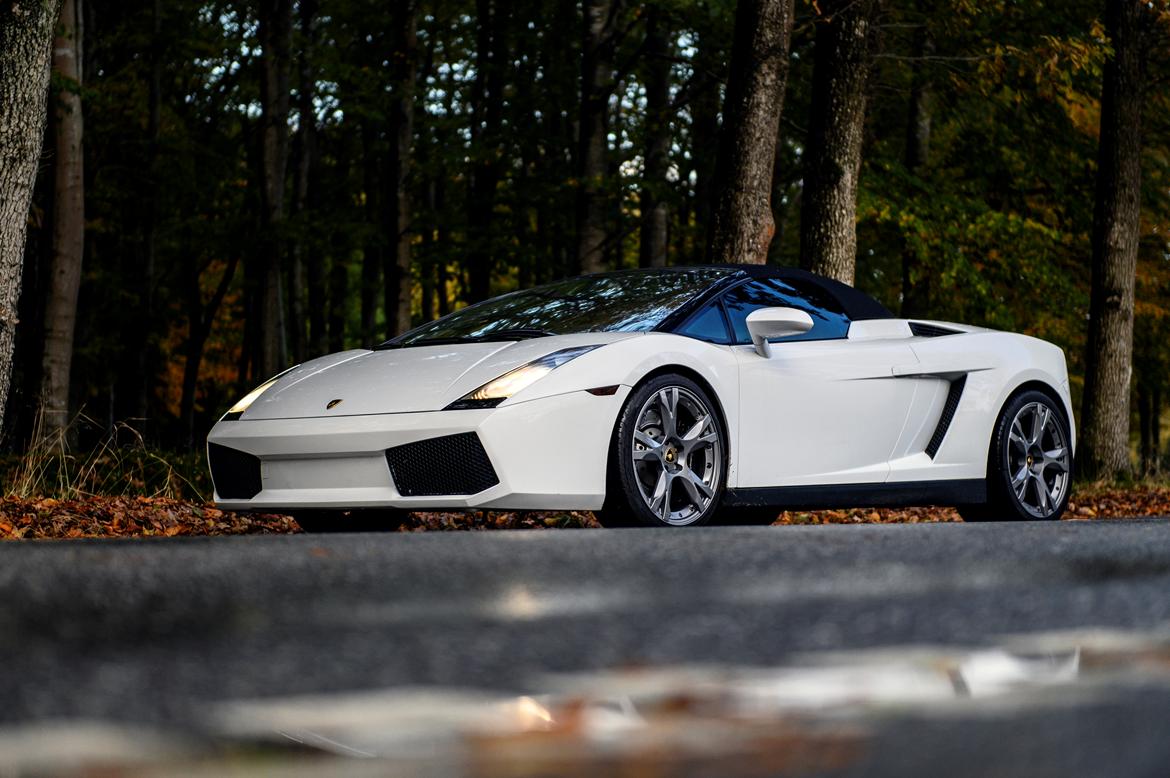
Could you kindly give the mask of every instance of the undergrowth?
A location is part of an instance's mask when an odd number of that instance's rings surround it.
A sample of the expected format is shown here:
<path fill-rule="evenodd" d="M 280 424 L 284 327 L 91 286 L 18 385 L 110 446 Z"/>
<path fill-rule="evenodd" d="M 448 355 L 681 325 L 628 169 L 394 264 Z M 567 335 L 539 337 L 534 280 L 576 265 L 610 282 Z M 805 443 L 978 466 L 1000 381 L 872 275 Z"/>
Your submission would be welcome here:
<path fill-rule="evenodd" d="M 46 433 L 40 418 L 35 422 L 31 446 L 23 455 L 7 455 L 0 459 L 0 478 L 5 494 L 23 498 L 48 497 L 59 499 L 78 499 L 97 495 L 162 497 L 203 502 L 210 499 L 212 488 L 202 451 L 182 452 L 164 452 L 147 445 L 140 433 L 129 425 L 121 423 L 115 425 L 98 444 L 86 450 L 76 450 L 68 445 L 71 428 L 81 424 L 92 424 L 91 419 L 78 415 L 67 429 Z"/>

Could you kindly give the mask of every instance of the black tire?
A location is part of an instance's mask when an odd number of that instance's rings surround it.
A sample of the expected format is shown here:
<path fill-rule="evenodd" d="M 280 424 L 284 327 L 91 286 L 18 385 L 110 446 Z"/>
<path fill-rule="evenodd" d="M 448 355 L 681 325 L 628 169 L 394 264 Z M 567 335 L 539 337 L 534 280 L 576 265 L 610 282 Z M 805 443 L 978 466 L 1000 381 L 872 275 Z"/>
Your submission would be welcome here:
<path fill-rule="evenodd" d="M 676 374 L 662 374 L 640 385 L 628 397 L 617 422 L 611 443 L 606 501 L 602 510 L 594 512 L 597 519 L 604 527 L 649 526 L 699 526 L 711 523 L 716 515 L 723 494 L 727 467 L 727 435 L 718 406 L 706 390 L 687 377 Z M 639 475 L 634 460 L 635 446 L 634 435 L 648 402 L 664 390 L 673 389 L 679 390 L 686 403 L 694 403 L 705 411 L 707 421 L 715 431 L 717 443 L 710 447 L 711 454 L 683 453 L 677 461 L 685 468 L 692 466 L 686 459 L 693 455 L 705 473 L 710 461 L 712 483 L 704 485 L 713 492 L 703 509 L 696 508 L 690 516 L 678 519 L 679 523 L 670 523 L 654 513 L 643 496 L 638 480 Z M 662 445 L 672 444 L 664 437 Z M 678 419 L 684 419 L 686 413 L 680 413 Z M 684 490 L 684 501 L 689 490 Z"/>
<path fill-rule="evenodd" d="M 390 509 L 348 511 L 338 510 L 307 510 L 294 512 L 293 517 L 299 526 L 307 533 L 380 532 L 390 532 L 397 531 L 409 516 L 406 511 Z"/>
<path fill-rule="evenodd" d="M 988 455 L 987 488 L 988 501 L 984 504 L 957 506 L 965 522 L 1058 520 L 1067 508 L 1071 489 L 1073 461 L 1069 444 L 1071 438 L 1068 419 L 1061 402 L 1048 394 L 1037 390 L 1027 390 L 1014 396 L 1005 404 L 994 426 Z M 1051 416 L 1044 418 L 1038 443 L 1021 445 L 1012 436 L 1012 426 L 1019 416 L 1041 408 L 1046 409 Z M 1013 484 L 1013 478 L 1026 471 L 1021 498 Z M 1049 457 L 1048 453 L 1063 450 L 1063 463 Z M 1032 437 L 1035 427 L 1023 431 L 1025 439 Z M 1036 458 L 1041 456 L 1044 462 L 1035 465 Z M 1059 492 L 1055 501 L 1050 497 L 1054 491 Z M 1033 425 L 1039 418 L 1033 414 Z"/>

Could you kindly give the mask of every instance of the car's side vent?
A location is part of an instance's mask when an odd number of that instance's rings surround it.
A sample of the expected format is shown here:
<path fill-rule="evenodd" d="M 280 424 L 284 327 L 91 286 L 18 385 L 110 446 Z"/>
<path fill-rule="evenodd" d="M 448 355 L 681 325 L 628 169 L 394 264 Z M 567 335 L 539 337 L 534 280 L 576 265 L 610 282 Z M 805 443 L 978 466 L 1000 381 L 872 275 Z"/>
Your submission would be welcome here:
<path fill-rule="evenodd" d="M 254 455 L 214 443 L 208 443 L 208 458 L 215 491 L 221 498 L 232 499 L 250 499 L 260 492 L 262 488 L 260 459 Z"/>
<path fill-rule="evenodd" d="M 951 381 L 949 389 L 942 413 L 932 436 L 925 450 L 928 455 L 933 459 L 938 451 L 956 412 L 964 389 L 967 376 L 964 375 Z"/>
<path fill-rule="evenodd" d="M 385 454 L 397 491 L 404 496 L 466 495 L 478 493 L 499 483 L 498 477 L 476 433 L 470 432 L 428 439 L 387 449 Z"/>
<path fill-rule="evenodd" d="M 956 334 L 961 334 L 961 331 L 933 324 L 912 321 L 908 324 L 913 335 L 919 337 L 937 337 Z"/>

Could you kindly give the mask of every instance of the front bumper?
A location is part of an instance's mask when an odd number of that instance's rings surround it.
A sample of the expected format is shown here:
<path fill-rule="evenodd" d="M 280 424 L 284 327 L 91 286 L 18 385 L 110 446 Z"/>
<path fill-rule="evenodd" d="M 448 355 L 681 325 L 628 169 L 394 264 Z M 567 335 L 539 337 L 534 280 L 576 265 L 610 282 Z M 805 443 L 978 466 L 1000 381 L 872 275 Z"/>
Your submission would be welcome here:
<path fill-rule="evenodd" d="M 482 410 L 459 410 L 322 418 L 220 421 L 211 431 L 207 442 L 252 455 L 260 459 L 260 491 L 248 499 L 215 496 L 216 505 L 231 510 L 290 510 L 312 508 L 351 509 L 385 507 L 413 510 L 436 509 L 539 509 L 590 510 L 600 508 L 605 498 L 606 466 L 612 430 L 630 387 L 622 386 L 614 396 L 597 396 L 580 391 Z M 476 433 L 499 482 L 475 494 L 404 496 L 395 485 L 385 451 L 401 445 L 463 433 Z"/>

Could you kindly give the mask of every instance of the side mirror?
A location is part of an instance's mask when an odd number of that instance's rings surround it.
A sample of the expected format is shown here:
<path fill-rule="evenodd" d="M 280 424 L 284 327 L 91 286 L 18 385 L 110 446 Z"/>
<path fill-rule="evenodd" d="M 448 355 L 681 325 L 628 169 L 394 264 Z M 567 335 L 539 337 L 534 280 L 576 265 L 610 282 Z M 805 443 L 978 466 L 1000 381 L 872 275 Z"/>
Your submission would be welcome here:
<path fill-rule="evenodd" d="M 778 338 L 789 337 L 807 332 L 813 327 L 813 320 L 807 312 L 788 307 L 772 307 L 755 310 L 746 317 L 746 324 L 757 353 L 766 358 L 771 357 L 772 353 L 769 341 Z"/>

